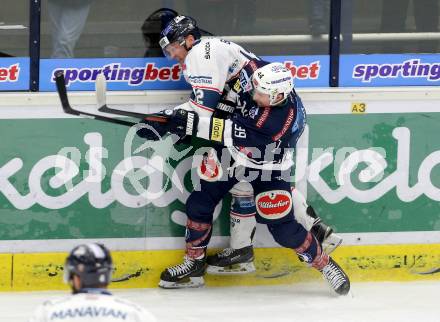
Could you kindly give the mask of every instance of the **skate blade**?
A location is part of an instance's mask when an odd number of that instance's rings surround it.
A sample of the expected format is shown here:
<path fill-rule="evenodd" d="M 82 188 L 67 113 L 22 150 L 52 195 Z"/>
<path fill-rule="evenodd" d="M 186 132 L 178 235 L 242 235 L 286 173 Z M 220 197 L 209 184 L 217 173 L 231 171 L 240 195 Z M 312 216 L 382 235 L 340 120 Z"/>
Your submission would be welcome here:
<path fill-rule="evenodd" d="M 205 285 L 203 277 L 188 277 L 190 278 L 185 278 L 179 281 L 175 282 L 160 280 L 158 286 L 165 289 L 172 289 L 191 288 L 195 288 L 202 287 Z"/>
<path fill-rule="evenodd" d="M 327 287 L 332 294 L 333 295 L 338 297 L 341 296 L 346 296 L 353 297 L 351 291 L 351 286 L 350 281 L 348 281 L 348 285 L 342 289 L 337 291 L 337 290 L 332 287 L 328 281 L 324 278 L 323 279 L 324 281 L 327 286 Z"/>
<path fill-rule="evenodd" d="M 209 274 L 214 275 L 241 275 L 253 273 L 257 270 L 256 269 L 252 261 L 247 263 L 241 263 L 223 267 L 219 266 L 214 266 L 208 265 L 206 272 Z"/>
<path fill-rule="evenodd" d="M 325 253 L 329 255 L 330 254 L 338 247 L 340 246 L 343 240 L 342 237 L 339 236 L 333 233 L 333 234 L 328 237 L 322 244 L 322 247 Z"/>
<path fill-rule="evenodd" d="M 338 291 L 334 290 L 332 291 L 339 296 L 348 296 L 346 295 L 350 294 L 351 290 L 351 286 L 349 283 L 349 285 L 345 287 L 341 290 Z"/>

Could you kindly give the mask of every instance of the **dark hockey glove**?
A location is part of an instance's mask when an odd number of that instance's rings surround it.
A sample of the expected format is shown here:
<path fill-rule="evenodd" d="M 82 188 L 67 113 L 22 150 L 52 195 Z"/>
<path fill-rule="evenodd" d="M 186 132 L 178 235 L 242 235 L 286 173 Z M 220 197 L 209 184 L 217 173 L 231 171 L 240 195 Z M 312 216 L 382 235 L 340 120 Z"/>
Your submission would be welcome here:
<path fill-rule="evenodd" d="M 152 140 L 156 141 L 161 139 L 168 132 L 169 122 L 170 118 L 173 113 L 173 110 L 166 109 L 154 115 L 147 116 L 140 122 L 139 127 L 140 127 L 137 131 L 137 135 L 148 140 Z"/>
<path fill-rule="evenodd" d="M 198 116 L 196 112 L 189 111 L 182 109 L 178 109 L 173 111 L 173 112 L 169 119 L 167 131 L 170 133 L 175 134 L 179 137 L 179 142 L 183 141 L 186 137 L 191 136 L 195 134 L 197 130 L 198 120 Z"/>
<path fill-rule="evenodd" d="M 234 111 L 236 107 L 236 106 L 235 102 L 229 101 L 231 100 L 220 99 L 216 108 L 214 112 L 214 116 L 221 119 L 226 119 L 230 118 Z"/>

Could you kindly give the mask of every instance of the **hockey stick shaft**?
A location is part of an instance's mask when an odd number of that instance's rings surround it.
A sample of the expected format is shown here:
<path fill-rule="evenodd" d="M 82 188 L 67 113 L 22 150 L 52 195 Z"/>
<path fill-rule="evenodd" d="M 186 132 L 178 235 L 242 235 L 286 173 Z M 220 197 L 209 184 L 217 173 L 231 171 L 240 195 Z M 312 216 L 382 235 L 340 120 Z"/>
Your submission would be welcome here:
<path fill-rule="evenodd" d="M 106 113 L 118 115 L 125 116 L 133 117 L 142 119 L 143 118 L 147 116 L 143 114 L 134 112 L 120 110 L 111 108 L 106 105 L 102 105 L 102 106 L 98 108 L 98 111 Z"/>
<path fill-rule="evenodd" d="M 104 74 L 99 74 L 96 80 L 95 89 L 98 107 L 98 111 L 106 113 L 137 118 L 140 119 L 144 119 L 157 122 L 164 123 L 168 123 L 168 118 L 164 116 L 155 114 L 144 114 L 133 112 L 116 109 L 108 107 L 106 101 L 106 80 Z"/>
<path fill-rule="evenodd" d="M 86 112 L 79 111 L 72 108 L 68 100 L 67 91 L 65 83 L 64 73 L 61 71 L 55 72 L 55 78 L 57 90 L 62 106 L 64 112 L 68 114 L 80 116 L 97 120 L 105 122 L 127 126 L 131 127 L 138 123 L 122 120 L 116 119 L 95 114 Z"/>

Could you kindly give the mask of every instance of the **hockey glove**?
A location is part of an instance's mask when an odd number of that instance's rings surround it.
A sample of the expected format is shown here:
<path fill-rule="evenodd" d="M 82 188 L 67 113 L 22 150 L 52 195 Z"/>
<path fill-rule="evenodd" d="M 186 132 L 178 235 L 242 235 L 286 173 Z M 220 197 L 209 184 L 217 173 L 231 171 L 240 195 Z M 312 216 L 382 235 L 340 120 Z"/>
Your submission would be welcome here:
<path fill-rule="evenodd" d="M 189 111 L 182 109 L 178 109 L 171 112 L 173 112 L 169 119 L 167 131 L 170 133 L 175 134 L 179 137 L 179 142 L 182 142 L 186 137 L 191 136 L 195 134 L 197 130 L 198 120 L 198 116 L 195 112 Z"/>
<path fill-rule="evenodd" d="M 137 131 L 137 135 L 148 140 L 152 140 L 156 141 L 161 139 L 168 131 L 169 124 L 170 118 L 173 113 L 173 110 L 164 110 L 154 115 L 147 116 L 141 121 L 139 125 L 140 129 Z"/>
<path fill-rule="evenodd" d="M 175 134 L 179 137 L 178 143 L 182 142 L 186 137 L 192 135 L 197 131 L 198 117 L 196 113 L 182 109 L 173 110 L 167 109 L 153 116 L 149 116 L 141 121 L 140 129 L 136 132 L 139 136 L 148 140 L 152 140 L 156 141 L 159 140 L 168 133 Z"/>
<path fill-rule="evenodd" d="M 221 119 L 226 119 L 230 118 L 234 111 L 237 105 L 233 102 L 228 100 L 220 99 L 216 108 L 214 112 L 214 116 Z"/>

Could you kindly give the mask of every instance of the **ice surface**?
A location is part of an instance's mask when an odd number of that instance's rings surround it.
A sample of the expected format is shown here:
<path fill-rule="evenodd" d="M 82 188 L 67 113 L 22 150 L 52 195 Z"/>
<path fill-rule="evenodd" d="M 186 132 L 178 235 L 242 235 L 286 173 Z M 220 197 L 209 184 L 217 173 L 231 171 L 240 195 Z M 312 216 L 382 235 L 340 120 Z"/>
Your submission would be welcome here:
<path fill-rule="evenodd" d="M 353 283 L 351 294 L 345 297 L 334 296 L 324 282 L 273 286 L 217 288 L 209 288 L 174 290 L 150 289 L 114 290 L 114 294 L 142 305 L 153 313 L 159 321 L 212 322 L 223 321 L 252 322 L 300 321 L 309 322 L 327 321 L 342 322 L 382 321 L 391 322 L 429 322 L 440 321 L 440 307 L 439 302 L 440 282 L 429 282 L 381 283 Z M 0 322 L 25 321 L 37 306 L 45 300 L 67 294 L 64 292 L 17 292 L 13 293 L 0 293 Z"/>

